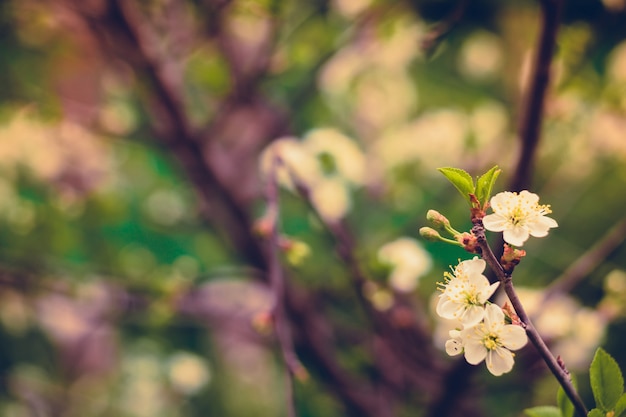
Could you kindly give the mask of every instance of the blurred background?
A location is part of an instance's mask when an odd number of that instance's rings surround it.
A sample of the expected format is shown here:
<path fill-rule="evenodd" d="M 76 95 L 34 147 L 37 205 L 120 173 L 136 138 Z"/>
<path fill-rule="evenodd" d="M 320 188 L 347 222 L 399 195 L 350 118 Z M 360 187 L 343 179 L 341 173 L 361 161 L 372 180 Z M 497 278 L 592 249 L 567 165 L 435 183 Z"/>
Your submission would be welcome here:
<path fill-rule="evenodd" d="M 445 213 L 459 231 L 471 228 L 466 203 L 435 168 L 454 165 L 477 176 L 497 164 L 504 170 L 494 192 L 505 190 L 514 173 L 520 148 L 517 132 L 542 14 L 537 1 L 357 0 L 5 0 L 0 3 L 0 415 L 8 417 L 96 417 L 286 416 L 289 388 L 270 313 L 278 298 L 268 282 L 268 241 L 262 233 L 266 202 L 264 182 L 271 168 L 270 145 L 310 191 L 304 199 L 286 171 L 279 171 L 281 250 L 287 287 L 284 308 L 296 353 L 305 369 L 292 386 L 298 416 L 520 416 L 522 408 L 553 403 L 557 386 L 530 346 L 519 352 L 513 373 L 498 378 L 444 354 L 447 327 L 432 314 L 432 298 L 445 270 L 470 255 L 455 247 L 422 241 L 417 234 L 429 208 Z M 595 347 L 602 346 L 626 368 L 626 1 L 573 0 L 565 3 L 545 106 L 543 131 L 528 185 L 551 209 L 560 226 L 544 239 L 530 239 L 514 280 L 539 328 L 578 379 L 584 399 L 592 406 L 586 374 Z"/>

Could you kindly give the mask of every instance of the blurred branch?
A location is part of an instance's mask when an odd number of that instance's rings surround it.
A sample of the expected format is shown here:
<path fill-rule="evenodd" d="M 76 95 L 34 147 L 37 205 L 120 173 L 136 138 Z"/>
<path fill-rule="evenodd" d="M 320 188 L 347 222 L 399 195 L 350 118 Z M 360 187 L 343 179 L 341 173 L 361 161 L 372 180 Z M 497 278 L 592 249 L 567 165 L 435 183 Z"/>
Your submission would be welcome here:
<path fill-rule="evenodd" d="M 543 298 L 544 302 L 557 294 L 569 292 L 594 269 L 612 252 L 626 240 L 626 217 L 616 224 L 599 240 L 566 269 L 563 273 L 546 288 L 543 293 Z"/>
<path fill-rule="evenodd" d="M 159 121 L 166 124 L 165 129 L 167 133 L 163 137 L 166 144 L 176 156 L 194 184 L 197 191 L 212 211 L 211 219 L 223 233 L 224 240 L 233 242 L 238 253 L 253 265 L 261 269 L 265 269 L 266 261 L 259 244 L 252 236 L 250 218 L 244 209 L 236 201 L 229 189 L 223 185 L 212 168 L 203 158 L 203 150 L 198 137 L 193 131 L 184 109 L 183 102 L 169 78 L 165 77 L 161 62 L 157 58 L 142 31 L 146 27 L 140 22 L 138 13 L 133 7 L 132 2 L 122 2 L 118 0 L 109 0 L 102 11 L 88 10 L 80 1 L 72 0 L 75 4 L 75 9 L 95 36 L 104 52 L 113 56 L 120 54 L 132 64 L 149 82 L 148 94 L 154 107 L 161 110 L 162 116 Z M 121 51 L 118 45 L 124 45 Z"/>
<path fill-rule="evenodd" d="M 518 133 L 521 144 L 521 149 L 518 159 L 515 173 L 511 181 L 510 191 L 519 191 L 528 188 L 531 182 L 531 176 L 536 150 L 540 139 L 546 94 L 550 80 L 551 61 L 555 50 L 561 12 L 563 0 L 540 0 L 541 14 L 542 18 L 541 29 L 537 42 L 536 50 L 528 90 L 525 95 L 518 127 Z"/>
<path fill-rule="evenodd" d="M 467 363 L 466 359 L 459 359 L 454 362 L 452 367 L 445 373 L 441 394 L 437 397 L 433 398 L 427 409 L 425 417 L 442 417 L 459 414 L 454 412 L 461 408 L 459 403 L 465 398 L 471 398 L 470 394 L 475 386 L 471 380 L 477 368 Z M 464 417 L 468 417 L 471 415 L 478 417 L 483 414 L 472 413 L 472 409 L 464 409 L 463 412 Z"/>
<path fill-rule="evenodd" d="M 413 385 L 423 392 L 431 393 L 438 392 L 442 365 L 437 359 L 429 333 L 417 322 L 415 313 L 409 305 L 396 296 L 392 308 L 386 311 L 378 311 L 365 296 L 366 291 L 365 287 L 371 280 L 367 278 L 356 256 L 356 243 L 345 221 L 331 221 L 323 218 L 315 208 L 310 198 L 310 191 L 292 170 L 290 174 L 299 194 L 319 219 L 335 242 L 337 247 L 337 253 L 348 269 L 356 296 L 359 302 L 372 323 L 375 331 L 385 343 L 394 356 L 394 360 L 402 364 L 402 373 L 409 378 Z M 383 377 L 387 370 L 385 366 L 378 366 Z M 386 414 L 381 414 L 385 409 L 385 404 L 381 404 L 382 410 L 379 410 L 379 417 Z M 388 379 L 393 382 L 393 377 Z"/>
<path fill-rule="evenodd" d="M 298 354 L 309 367 L 315 371 L 316 375 L 329 389 L 329 393 L 344 405 L 348 417 L 380 417 L 376 400 L 375 391 L 367 384 L 345 372 L 337 361 L 337 356 L 330 343 L 328 335 L 330 331 L 328 323 L 319 312 L 319 307 L 314 304 L 309 297 L 291 291 L 285 306 L 292 322 L 297 324 L 295 338 Z"/>
<path fill-rule="evenodd" d="M 233 78 L 234 84 L 231 94 L 231 99 L 235 101 L 244 101 L 256 95 L 256 90 L 263 76 L 267 73 L 277 45 L 281 26 L 280 13 L 282 5 L 282 0 L 273 0 L 269 9 L 267 34 L 259 41 L 259 45 L 250 55 L 236 38 L 224 30 L 224 19 L 231 2 L 207 0 L 203 3 L 207 11 L 207 34 L 216 41 L 217 46 L 229 65 L 230 73 Z"/>
<path fill-rule="evenodd" d="M 288 417 L 296 417 L 294 391 L 294 378 L 305 378 L 306 372 L 294 352 L 292 339 L 284 307 L 286 291 L 284 276 L 280 262 L 279 253 L 280 248 L 278 226 L 280 211 L 278 186 L 276 180 L 276 173 L 277 165 L 281 163 L 277 155 L 272 155 L 271 165 L 266 187 L 267 201 L 267 211 L 265 219 L 269 222 L 270 227 L 268 239 L 269 253 L 269 268 L 268 272 L 270 285 L 275 297 L 272 312 L 276 334 L 287 370 L 287 394 L 288 399 L 287 412 Z"/>
<path fill-rule="evenodd" d="M 162 74 L 160 63 L 149 53 L 149 49 L 140 33 L 136 13 L 127 11 L 133 6 L 116 0 L 109 0 L 107 8 L 96 15 L 76 6 L 87 25 L 99 41 L 102 49 L 112 56 L 121 55 L 150 81 L 148 94 L 154 104 L 164 109 L 168 125 L 166 143 L 180 160 L 201 196 L 211 205 L 215 204 L 221 210 L 208 218 L 211 222 L 227 223 L 219 224 L 225 233 L 224 238 L 233 238 L 239 255 L 261 270 L 268 271 L 268 262 L 266 255 L 253 235 L 248 215 L 241 204 L 220 181 L 203 156 L 203 149 L 199 143 L 197 134 L 193 132 L 185 115 L 181 99 Z M 311 298 L 299 296 L 295 290 L 285 287 L 285 308 L 293 323 L 298 351 L 312 363 L 333 394 L 343 403 L 349 416 L 380 417 L 372 400 L 375 396 L 369 387 L 362 385 L 347 374 L 335 360 L 335 352 L 330 350 L 322 331 L 329 326 L 317 308 L 309 304 Z M 219 131 L 219 124 L 222 119 L 218 114 L 208 132 L 209 136 L 215 137 Z M 225 111 L 232 111 L 232 101 Z M 124 51 L 118 49 L 118 45 L 123 45 Z"/>
<path fill-rule="evenodd" d="M 436 47 L 438 46 L 442 39 L 448 35 L 463 16 L 467 8 L 468 0 L 458 0 L 456 5 L 448 16 L 444 20 L 440 21 L 425 34 L 421 46 L 426 54 L 432 54 Z"/>

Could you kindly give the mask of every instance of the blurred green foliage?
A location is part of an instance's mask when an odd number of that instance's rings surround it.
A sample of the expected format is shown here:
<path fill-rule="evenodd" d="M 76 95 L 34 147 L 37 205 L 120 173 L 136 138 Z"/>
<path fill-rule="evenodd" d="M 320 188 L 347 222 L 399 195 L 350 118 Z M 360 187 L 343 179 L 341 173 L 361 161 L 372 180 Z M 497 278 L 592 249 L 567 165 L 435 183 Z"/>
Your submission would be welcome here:
<path fill-rule="evenodd" d="M 0 384 L 0 415 L 7 416 L 159 417 L 284 415 L 285 393 L 281 359 L 270 336 L 250 330 L 255 313 L 268 308 L 265 291 L 236 285 L 254 282 L 256 272 L 221 232 L 222 219 L 212 217 L 173 151 L 160 141 L 159 114 L 150 108 L 152 82 L 121 58 L 108 56 L 71 1 L 14 0 L 0 4 Z M 253 102 L 216 141 L 229 150 L 247 146 L 245 124 L 253 131 L 264 122 L 264 111 L 273 106 L 287 119 L 285 130 L 302 139 L 314 129 L 329 127 L 350 137 L 367 160 L 362 181 L 344 182 L 350 205 L 345 216 L 358 241 L 358 256 L 379 295 L 391 290 L 388 266 L 377 257 L 381 246 L 402 236 L 416 238 L 428 208 L 447 214 L 456 229 L 468 230 L 471 225 L 464 201 L 434 168 L 457 165 L 476 175 L 497 163 L 504 171 L 493 192 L 504 190 L 514 168 L 518 146 L 515 135 L 532 43 L 539 23 L 538 5 L 531 2 L 468 2 L 466 12 L 430 50 L 422 50 L 421 41 L 459 5 L 441 1 L 234 1 L 218 15 L 199 1 L 131 2 L 156 34 L 156 49 L 167 57 L 189 120 L 201 131 L 228 111 L 238 82 L 236 70 L 249 70 L 263 53 L 270 62 L 254 88 L 266 101 Z M 564 15 L 541 143 L 532 180 L 533 188 L 551 208 L 560 225 L 549 237 L 528 241 L 526 258 L 515 274 L 516 285 L 541 289 L 548 285 L 623 218 L 626 205 L 626 30 L 623 25 L 626 4 L 621 0 L 568 2 Z M 359 306 L 332 240 L 306 203 L 285 187 L 281 195 L 281 228 L 285 234 L 308 244 L 312 255 L 288 270 L 295 286 L 317 291 L 336 328 L 337 361 L 358 375 L 375 380 L 368 342 L 354 335 L 370 324 Z M 626 365 L 624 289 L 607 290 L 606 277 L 612 272 L 626 281 L 626 246 L 621 243 L 572 290 L 577 303 L 598 312 L 607 328 L 601 342 L 621 366 Z M 512 374 L 497 380 L 481 373 L 477 378 L 487 415 L 514 416 L 524 407 L 545 403 L 543 396 Z M 434 265 L 407 296 L 425 311 L 443 271 L 466 255 L 460 248 L 422 243 Z M 299 416 L 344 416 L 341 404 L 319 380 L 295 384 Z M 248 211 L 260 217 L 265 207 L 256 167 L 225 152 L 232 166 L 246 170 L 229 185 Z M 218 306 L 188 315 L 180 304 L 188 290 L 213 288 Z M 397 408 L 397 415 L 422 415 L 424 400 L 415 393 Z M 338 158 L 331 149 L 321 157 L 327 178 L 336 179 Z M 237 43 L 232 51 L 220 44 L 219 25 L 226 26 Z M 275 135 L 250 146 L 254 159 Z M 434 318 L 427 317 L 426 325 L 435 328 Z M 267 50 L 262 41 L 275 42 Z"/>

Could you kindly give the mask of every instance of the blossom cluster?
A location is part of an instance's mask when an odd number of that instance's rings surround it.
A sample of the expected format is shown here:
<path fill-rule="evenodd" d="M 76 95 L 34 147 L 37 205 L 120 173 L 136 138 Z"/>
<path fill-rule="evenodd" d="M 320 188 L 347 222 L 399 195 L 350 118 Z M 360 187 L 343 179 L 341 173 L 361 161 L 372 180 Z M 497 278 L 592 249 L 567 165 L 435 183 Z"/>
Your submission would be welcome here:
<path fill-rule="evenodd" d="M 446 351 L 449 355 L 454 356 L 463 353 L 467 361 L 475 366 L 485 360 L 487 368 L 493 375 L 498 376 L 511 371 L 514 363 L 514 356 L 512 352 L 521 348 L 528 342 L 525 330 L 521 326 L 514 324 L 507 324 L 503 310 L 498 306 L 487 301 L 498 287 L 499 283 L 490 284 L 488 279 L 483 274 L 486 264 L 484 260 L 475 257 L 470 260 L 461 261 L 454 270 L 452 274 L 445 272 L 445 282 L 441 284 L 441 292 L 436 308 L 437 314 L 443 318 L 456 321 L 456 327 L 448 333 L 450 338 L 445 345 Z"/>

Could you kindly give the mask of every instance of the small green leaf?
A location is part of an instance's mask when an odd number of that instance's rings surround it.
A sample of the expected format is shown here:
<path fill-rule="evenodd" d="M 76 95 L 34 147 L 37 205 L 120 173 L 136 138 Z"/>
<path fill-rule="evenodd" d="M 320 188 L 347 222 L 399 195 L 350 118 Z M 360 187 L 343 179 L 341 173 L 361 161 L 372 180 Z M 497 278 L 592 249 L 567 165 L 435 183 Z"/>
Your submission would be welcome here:
<path fill-rule="evenodd" d="M 557 407 L 551 406 L 540 406 L 526 409 L 525 408 L 524 413 L 529 417 L 561 417 L 560 411 Z"/>
<path fill-rule="evenodd" d="M 493 186 L 498 177 L 501 172 L 497 165 L 496 165 L 484 174 L 477 179 L 476 188 L 476 196 L 480 203 L 484 205 L 490 198 Z"/>
<path fill-rule="evenodd" d="M 615 413 L 614 417 L 626 417 L 626 393 L 622 394 L 616 404 L 614 409 Z"/>
<path fill-rule="evenodd" d="M 606 417 L 604 412 L 597 408 L 593 408 L 595 409 L 590 410 L 588 414 L 587 413 L 587 417 Z"/>
<path fill-rule="evenodd" d="M 563 417 L 574 417 L 574 407 L 572 403 L 561 386 L 557 391 L 557 404 L 560 410 Z M 575 388 L 577 387 L 576 381 L 572 377 L 572 382 Z"/>
<path fill-rule="evenodd" d="M 601 348 L 598 348 L 590 367 L 590 379 L 593 395 L 596 402 L 596 406 L 606 412 L 613 410 L 624 390 L 624 382 L 622 374 L 616 361 L 605 351 Z"/>
<path fill-rule="evenodd" d="M 473 180 L 471 176 L 465 171 L 461 169 L 457 168 L 447 167 L 442 168 L 437 168 L 457 189 L 466 200 L 470 202 L 469 194 L 473 194 L 475 192 L 475 188 Z"/>

